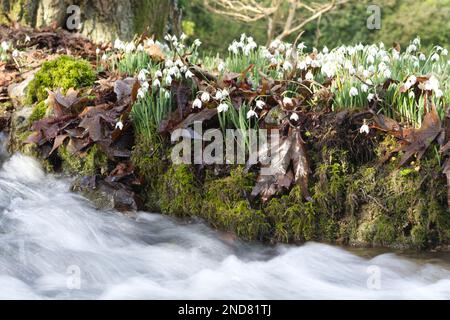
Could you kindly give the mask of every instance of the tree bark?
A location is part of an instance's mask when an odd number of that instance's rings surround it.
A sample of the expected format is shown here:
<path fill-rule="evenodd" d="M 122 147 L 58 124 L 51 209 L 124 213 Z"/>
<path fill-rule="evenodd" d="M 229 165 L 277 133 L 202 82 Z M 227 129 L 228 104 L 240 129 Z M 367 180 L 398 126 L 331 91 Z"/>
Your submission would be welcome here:
<path fill-rule="evenodd" d="M 71 5 L 79 5 L 81 17 L 81 28 L 79 32 L 88 36 L 95 41 L 111 41 L 118 37 L 123 40 L 131 40 L 137 34 L 146 31 L 150 35 L 160 37 L 168 30 L 174 33 L 181 33 L 181 10 L 178 6 L 178 1 L 171 0 L 48 0 L 0 0 L 0 14 L 4 18 L 0 22 L 15 21 L 33 27 L 41 27 L 50 25 L 54 23 L 59 27 L 67 28 L 66 23 L 68 17 L 67 8 Z"/>

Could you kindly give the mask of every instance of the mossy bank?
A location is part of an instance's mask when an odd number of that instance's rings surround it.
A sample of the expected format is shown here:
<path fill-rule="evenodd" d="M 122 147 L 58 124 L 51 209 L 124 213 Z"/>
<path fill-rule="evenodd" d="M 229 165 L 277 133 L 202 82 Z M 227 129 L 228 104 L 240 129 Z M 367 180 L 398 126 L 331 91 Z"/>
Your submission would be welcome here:
<path fill-rule="evenodd" d="M 356 142 L 348 139 L 344 130 L 335 130 L 336 123 L 324 123 L 319 130 L 306 127 L 301 130 L 310 159 L 311 174 L 307 189 L 312 198 L 305 201 L 300 185 L 280 193 L 265 203 L 250 195 L 258 174 L 238 166 L 173 165 L 170 160 L 171 148 L 169 141 L 165 138 L 146 139 L 139 135 L 134 137 L 132 155 L 130 160 L 142 181 L 137 190 L 143 203 L 142 209 L 182 218 L 199 217 L 215 228 L 232 233 L 245 240 L 256 240 L 274 243 L 298 243 L 310 240 L 352 245 L 426 249 L 447 247 L 450 242 L 450 216 L 447 209 L 447 188 L 438 155 L 432 147 L 421 160 L 415 160 L 406 167 L 400 167 L 397 158 L 391 158 L 386 162 L 380 161 L 395 145 L 393 138 L 383 133 L 375 134 Z M 42 158 L 37 149 L 23 143 L 28 136 L 31 123 L 42 118 L 50 113 L 45 102 L 47 90 L 61 87 L 65 90 L 71 87 L 80 89 L 91 86 L 96 76 L 89 63 L 63 56 L 44 65 L 29 85 L 27 97 L 33 107 L 28 122 L 13 133 L 17 142 L 15 149 Z M 47 169 L 74 175 L 105 178 L 115 165 L 95 144 L 81 153 L 73 154 L 64 146 L 43 161 Z M 337 114 L 330 114 L 329 118 L 337 118 Z"/>

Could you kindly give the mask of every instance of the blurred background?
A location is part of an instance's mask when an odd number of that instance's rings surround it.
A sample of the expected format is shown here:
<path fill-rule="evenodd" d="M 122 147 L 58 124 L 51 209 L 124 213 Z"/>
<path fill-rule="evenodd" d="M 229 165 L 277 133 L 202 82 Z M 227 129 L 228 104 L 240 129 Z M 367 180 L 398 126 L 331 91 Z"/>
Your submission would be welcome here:
<path fill-rule="evenodd" d="M 330 48 L 343 44 L 383 42 L 390 47 L 395 41 L 404 47 L 412 39 L 418 35 L 422 40 L 422 46 L 427 47 L 438 44 L 448 46 L 450 39 L 450 0 L 318 0 L 314 1 L 302 0 L 135 0 L 81 0 L 77 1 L 59 0 L 0 0 L 0 23 L 9 24 L 16 22 L 34 27 L 41 27 L 51 25 L 67 28 L 67 20 L 77 13 L 69 6 L 74 5 L 79 7 L 80 22 L 79 31 L 97 41 L 110 41 L 118 37 L 123 40 L 129 40 L 137 34 L 146 33 L 160 38 L 167 32 L 175 34 L 185 33 L 191 41 L 197 38 L 201 39 L 205 53 L 226 51 L 230 42 L 244 33 L 251 36 L 260 44 L 265 44 L 274 39 L 278 39 L 293 42 L 301 31 L 305 31 L 300 39 L 309 47 L 322 48 L 326 46 Z M 381 24 L 379 29 L 368 29 L 367 22 L 374 13 L 368 6 L 377 6 L 380 10 Z"/>

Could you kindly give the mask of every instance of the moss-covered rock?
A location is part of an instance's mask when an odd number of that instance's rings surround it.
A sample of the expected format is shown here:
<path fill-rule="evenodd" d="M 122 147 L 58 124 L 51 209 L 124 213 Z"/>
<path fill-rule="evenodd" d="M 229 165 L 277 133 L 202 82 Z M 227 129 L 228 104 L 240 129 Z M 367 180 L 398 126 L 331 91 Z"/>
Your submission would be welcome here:
<path fill-rule="evenodd" d="M 47 110 L 47 105 L 45 101 L 41 101 L 34 106 L 32 111 L 31 114 L 28 119 L 29 125 L 32 125 L 33 123 L 34 122 L 42 119 L 45 117 Z"/>
<path fill-rule="evenodd" d="M 231 170 L 230 176 L 219 178 L 212 175 L 207 176 L 204 186 L 204 196 L 203 203 L 200 215 L 213 226 L 222 230 L 233 232 L 243 239 L 254 240 L 268 238 L 270 227 L 262 210 L 252 208 L 246 196 L 250 194 L 255 182 L 255 175 L 251 173 L 244 173 L 243 168 L 239 166 Z"/>
<path fill-rule="evenodd" d="M 62 161 L 62 168 L 65 173 L 70 174 L 75 174 L 83 176 L 92 176 L 98 174 L 103 174 L 107 171 L 108 167 L 108 157 L 95 145 L 86 152 L 78 154 L 73 154 L 64 146 L 58 147 L 58 155 Z"/>
<path fill-rule="evenodd" d="M 71 88 L 78 88 L 90 86 L 94 83 L 96 76 L 90 64 L 86 61 L 81 59 L 76 59 L 65 55 L 44 63 L 39 71 L 35 75 L 33 79 L 28 86 L 27 93 L 27 103 L 39 102 L 45 100 L 48 96 L 46 89 L 53 90 L 57 88 L 61 88 L 64 90 Z"/>
<path fill-rule="evenodd" d="M 158 212 L 161 210 L 159 202 L 161 185 L 161 178 L 167 169 L 167 165 L 165 159 L 165 154 L 166 150 L 163 147 L 161 141 L 150 141 L 139 134 L 135 139 L 135 145 L 132 152 L 131 160 L 136 170 L 143 179 L 143 184 L 141 192 L 141 196 L 144 200 L 147 209 L 154 212 Z"/>
<path fill-rule="evenodd" d="M 179 217 L 186 216 L 197 215 L 200 213 L 202 198 L 202 190 L 193 171 L 193 167 L 191 166 L 182 164 L 180 165 L 171 166 L 161 178 L 160 197 L 159 202 L 162 213 Z"/>

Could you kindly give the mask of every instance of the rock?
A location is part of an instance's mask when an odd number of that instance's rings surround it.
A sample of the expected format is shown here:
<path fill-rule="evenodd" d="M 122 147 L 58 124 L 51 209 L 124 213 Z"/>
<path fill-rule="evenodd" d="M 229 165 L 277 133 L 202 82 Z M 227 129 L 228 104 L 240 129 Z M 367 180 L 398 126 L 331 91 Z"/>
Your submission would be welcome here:
<path fill-rule="evenodd" d="M 26 90 L 28 86 L 33 79 L 34 75 L 37 71 L 37 69 L 32 71 L 25 74 L 24 75 L 24 79 L 22 82 L 16 83 L 9 85 L 8 90 L 8 95 L 12 102 L 15 108 L 18 109 L 22 108 L 22 106 L 24 106 L 26 99 Z"/>
<path fill-rule="evenodd" d="M 139 200 L 135 193 L 127 188 L 123 184 L 117 183 L 109 183 L 96 177 L 81 177 L 76 180 L 72 186 L 72 190 L 81 194 L 93 202 L 96 207 L 100 209 L 114 209 L 128 213 L 134 212 L 141 208 L 141 205 Z"/>

